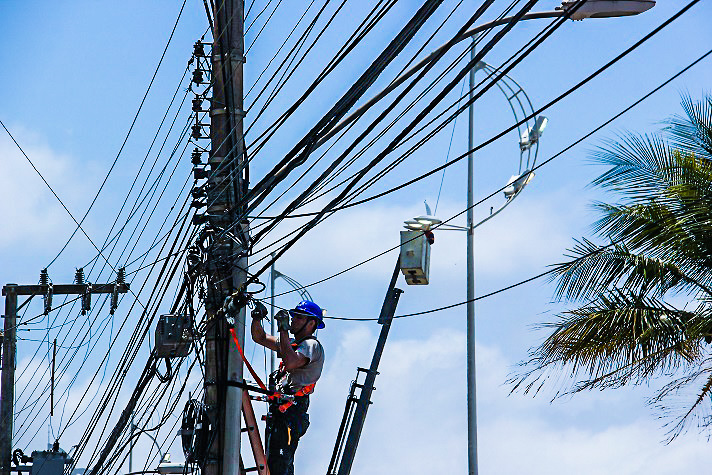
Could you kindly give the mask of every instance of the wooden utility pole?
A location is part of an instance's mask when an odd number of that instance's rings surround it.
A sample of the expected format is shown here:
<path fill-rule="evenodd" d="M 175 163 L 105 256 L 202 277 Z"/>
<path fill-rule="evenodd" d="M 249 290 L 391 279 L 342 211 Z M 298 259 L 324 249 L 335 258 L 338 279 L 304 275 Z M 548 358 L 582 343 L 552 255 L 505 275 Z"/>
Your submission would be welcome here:
<path fill-rule="evenodd" d="M 204 400 L 209 418 L 215 425 L 212 429 L 216 436 L 209 447 L 203 473 L 207 475 L 239 475 L 242 389 L 226 385 L 228 380 L 242 381 L 242 362 L 235 348 L 231 343 L 227 323 L 216 315 L 226 298 L 243 285 L 246 279 L 247 226 L 239 221 L 244 207 L 242 201 L 247 183 L 246 165 L 244 161 L 243 118 L 244 10 L 244 0 L 226 0 L 216 3 L 214 36 L 211 62 L 213 91 L 210 108 L 210 131 L 211 147 L 209 163 L 210 171 L 207 188 L 208 253 L 206 271 L 209 283 L 206 304 L 208 323 L 206 337 L 205 386 Z M 240 344 L 244 346 L 245 320 L 244 308 L 236 318 L 236 330 Z"/>
<path fill-rule="evenodd" d="M 0 401 L 0 475 L 10 475 L 11 452 L 12 446 L 14 387 L 16 344 L 16 317 L 17 301 L 16 284 L 8 284 L 3 289 L 5 299 L 4 331 L 2 361 L 2 375 L 0 383 L 1 390 Z"/>
<path fill-rule="evenodd" d="M 15 365 L 16 355 L 17 301 L 18 295 L 32 296 L 37 295 L 81 295 L 82 313 L 90 310 L 92 294 L 108 293 L 112 295 L 111 311 L 114 312 L 118 294 L 127 292 L 130 285 L 124 282 L 124 271 L 120 268 L 116 283 L 98 284 L 85 283 L 67 284 L 46 284 L 26 285 L 8 284 L 3 287 L 2 293 L 5 297 L 4 331 L 2 365 L 2 373 L 0 384 L 0 475 L 10 475 L 14 408 Z M 51 310 L 46 303 L 45 312 Z M 83 281 L 83 271 L 78 269 L 78 276 L 81 272 Z"/>

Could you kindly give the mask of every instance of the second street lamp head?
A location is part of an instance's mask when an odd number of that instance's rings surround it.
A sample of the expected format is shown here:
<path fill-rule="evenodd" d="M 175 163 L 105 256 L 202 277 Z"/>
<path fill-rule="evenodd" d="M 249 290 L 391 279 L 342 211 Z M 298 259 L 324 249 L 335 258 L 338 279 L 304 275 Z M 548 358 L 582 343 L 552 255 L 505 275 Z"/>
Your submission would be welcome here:
<path fill-rule="evenodd" d="M 426 227 L 428 229 L 432 228 L 431 227 L 441 223 L 443 222 L 439 219 L 431 215 L 422 215 L 414 218 L 418 223 L 419 223 Z"/>
<path fill-rule="evenodd" d="M 506 199 L 509 200 L 518 193 L 533 179 L 535 174 L 529 170 L 525 170 L 523 174 L 512 176 L 508 182 L 506 187 L 503 191 Z"/>
<path fill-rule="evenodd" d="M 588 0 L 571 15 L 571 20 L 581 20 L 589 18 L 606 18 L 637 15 L 646 11 L 654 7 L 657 2 L 653 0 Z M 565 10 L 575 7 L 579 0 L 564 0 L 561 6 L 555 8 L 558 10 Z"/>
<path fill-rule="evenodd" d="M 534 124 L 521 134 L 520 141 L 520 149 L 523 151 L 527 150 L 531 147 L 538 142 L 539 138 L 543 133 L 545 128 L 548 123 L 548 118 L 539 115 L 536 119 Z"/>
<path fill-rule="evenodd" d="M 409 230 L 416 231 L 429 231 L 432 227 L 442 223 L 440 219 L 430 215 L 421 215 L 410 220 L 404 221 L 404 227 Z"/>
<path fill-rule="evenodd" d="M 423 231 L 425 230 L 425 226 L 419 222 L 415 220 L 408 220 L 404 221 L 404 227 L 409 230 L 414 231 Z"/>

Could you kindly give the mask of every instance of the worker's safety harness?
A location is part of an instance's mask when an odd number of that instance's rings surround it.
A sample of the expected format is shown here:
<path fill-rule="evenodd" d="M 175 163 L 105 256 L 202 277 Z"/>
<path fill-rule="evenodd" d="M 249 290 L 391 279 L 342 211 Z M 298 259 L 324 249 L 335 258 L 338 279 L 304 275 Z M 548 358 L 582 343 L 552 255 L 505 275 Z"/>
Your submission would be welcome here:
<path fill-rule="evenodd" d="M 283 413 L 287 411 L 288 408 L 295 404 L 294 398 L 299 397 L 306 396 L 314 392 L 315 383 L 310 384 L 303 387 L 298 390 L 293 394 L 287 395 L 277 391 L 277 384 L 285 378 L 287 374 L 287 371 L 283 361 L 281 361 L 277 370 L 270 374 L 268 382 L 269 390 L 274 391 L 274 395 L 268 397 L 268 401 L 275 404 L 284 401 L 278 407 L 279 411 Z M 291 346 L 295 351 L 301 343 L 307 340 L 312 339 L 316 340 L 315 336 L 308 336 L 298 341 L 292 342 Z M 285 396 L 290 396 L 285 402 Z"/>
<path fill-rule="evenodd" d="M 283 379 L 287 373 L 284 363 L 280 362 L 279 368 L 269 376 L 269 387 L 265 386 L 264 382 L 261 380 L 245 356 L 242 348 L 239 342 L 234 328 L 230 328 L 230 332 L 243 361 L 251 374 L 259 386 L 259 388 L 255 388 L 245 384 L 234 384 L 245 389 L 261 389 L 260 392 L 266 395 L 265 400 L 272 404 L 276 404 L 281 413 L 285 413 L 291 406 L 295 404 L 295 398 L 309 395 L 314 392 L 315 383 L 310 384 L 301 388 L 292 394 L 286 394 L 277 390 L 277 383 Z M 290 344 L 295 351 L 301 343 L 309 339 L 317 339 L 311 335 L 305 338 Z"/>

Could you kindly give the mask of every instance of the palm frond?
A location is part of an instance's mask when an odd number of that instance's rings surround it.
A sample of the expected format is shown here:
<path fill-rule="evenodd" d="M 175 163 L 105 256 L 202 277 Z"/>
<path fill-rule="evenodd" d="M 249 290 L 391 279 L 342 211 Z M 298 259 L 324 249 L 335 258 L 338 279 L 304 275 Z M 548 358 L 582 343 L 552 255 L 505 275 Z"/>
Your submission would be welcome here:
<path fill-rule="evenodd" d="M 605 166 L 609 169 L 593 181 L 592 185 L 611 190 L 636 199 L 641 196 L 648 197 L 658 196 L 660 190 L 667 188 L 670 178 L 661 170 L 674 170 L 675 159 L 672 154 L 672 150 L 660 136 L 623 133 L 615 140 L 605 140 L 603 146 L 597 148 L 590 155 L 590 159 L 594 162 Z"/>
<path fill-rule="evenodd" d="M 558 300 L 587 300 L 616 288 L 623 289 L 637 295 L 650 295 L 661 297 L 671 289 L 687 292 L 699 292 L 703 287 L 691 276 L 687 276 L 673 263 L 631 252 L 625 245 L 617 244 L 601 247 L 586 239 L 581 239 L 567 255 L 572 260 L 552 266 L 552 278 L 557 280 L 555 296 Z"/>
<path fill-rule="evenodd" d="M 688 327 L 695 317 L 695 313 L 677 309 L 653 297 L 642 297 L 619 291 L 611 291 L 597 298 L 588 304 L 560 315 L 557 322 L 541 325 L 553 330 L 550 335 L 531 355 L 531 359 L 523 365 L 536 368 L 520 376 L 517 387 L 527 380 L 536 380 L 548 371 L 568 373 L 574 380 L 583 373 L 589 377 L 574 386 L 574 392 L 595 387 L 612 387 L 645 380 L 651 376 L 693 361 L 700 356 L 700 338 L 690 338 Z"/>
<path fill-rule="evenodd" d="M 682 95 L 681 104 L 686 116 L 676 115 L 666 121 L 667 125 L 665 129 L 669 136 L 673 146 L 681 150 L 699 155 L 708 160 L 712 160 L 712 97 L 707 97 L 699 101 L 695 101 L 686 93 Z"/>
<path fill-rule="evenodd" d="M 695 280 L 709 295 L 709 290 L 712 286 L 712 241 L 709 237 L 712 232 L 712 217 L 689 215 L 680 217 L 668 207 L 654 201 L 644 205 L 624 206 L 599 203 L 595 205 L 602 216 L 594 225 L 594 229 L 598 234 L 623 245 L 634 252 L 674 264 L 684 275 L 695 276 Z"/>
<path fill-rule="evenodd" d="M 568 261 L 554 265 L 551 274 L 556 283 L 555 297 L 560 300 L 580 301 L 582 305 L 558 316 L 558 320 L 541 325 L 549 334 L 542 344 L 530 351 L 529 360 L 521 364 L 527 371 L 508 379 L 514 390 L 537 394 L 544 387 L 561 382 L 554 397 L 586 390 L 646 382 L 656 376 L 677 377 L 652 399 L 663 411 L 675 416 L 670 434 L 673 439 L 693 420 L 712 431 L 712 350 L 712 278 L 712 94 L 697 102 L 683 94 L 682 103 L 684 114 L 670 118 L 662 133 L 647 135 L 628 132 L 606 142 L 589 155 L 593 161 L 608 168 L 591 184 L 618 195 L 617 203 L 595 203 L 600 218 L 593 224 L 593 232 L 610 245 L 600 246 L 582 238 L 567 254 Z M 687 296 L 684 310 L 679 310 L 664 300 L 674 293 Z M 671 406 L 679 395 L 685 400 L 679 407 Z"/>
<path fill-rule="evenodd" d="M 712 409 L 712 359 L 708 357 L 692 370 L 664 386 L 649 402 L 656 407 L 664 415 L 673 421 L 665 425 L 669 428 L 668 435 L 668 442 L 672 441 L 686 430 L 696 420 L 699 428 L 704 428 L 712 426 L 712 419 L 711 415 Z M 697 387 L 696 394 L 690 398 L 690 387 L 702 379 L 702 385 Z"/>
<path fill-rule="evenodd" d="M 659 135 L 644 135 L 625 133 L 616 140 L 609 140 L 591 153 L 590 158 L 596 163 L 607 166 L 608 170 L 594 180 L 592 185 L 621 194 L 628 204 L 643 203 L 653 200 L 668 202 L 688 202 L 711 197 L 712 162 L 708 159 L 692 152 L 682 151 L 671 146 Z"/>

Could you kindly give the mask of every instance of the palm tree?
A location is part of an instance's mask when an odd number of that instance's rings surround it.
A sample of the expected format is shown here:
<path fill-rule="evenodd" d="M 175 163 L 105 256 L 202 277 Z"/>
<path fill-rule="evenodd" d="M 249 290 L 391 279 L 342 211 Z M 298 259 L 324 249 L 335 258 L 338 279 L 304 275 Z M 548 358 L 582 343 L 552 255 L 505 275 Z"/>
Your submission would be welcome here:
<path fill-rule="evenodd" d="M 576 302 L 579 306 L 557 316 L 557 321 L 541 325 L 550 333 L 542 345 L 532 350 L 530 360 L 524 363 L 525 372 L 512 379 L 514 389 L 537 394 L 540 388 L 563 376 L 568 377 L 556 395 L 642 383 L 663 376 L 667 384 L 651 399 L 664 413 L 673 417 L 670 438 L 675 438 L 693 419 L 706 430 L 712 428 L 712 289 L 712 95 L 696 102 L 684 94 L 682 104 L 685 114 L 671 118 L 661 133 L 652 135 L 625 134 L 591 153 L 593 161 L 608 167 L 606 172 L 593 181 L 593 185 L 619 196 L 616 204 L 594 203 L 601 217 L 593 226 L 595 235 L 607 244 L 600 245 L 583 238 L 567 254 L 568 261 L 552 266 L 552 280 L 556 281 L 556 296 L 559 301 Z"/>

